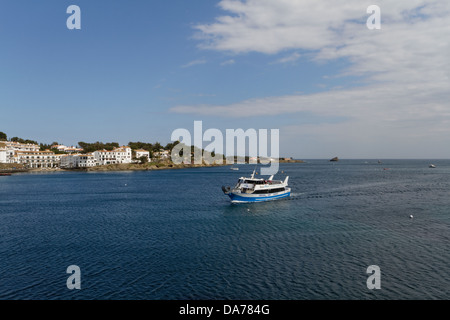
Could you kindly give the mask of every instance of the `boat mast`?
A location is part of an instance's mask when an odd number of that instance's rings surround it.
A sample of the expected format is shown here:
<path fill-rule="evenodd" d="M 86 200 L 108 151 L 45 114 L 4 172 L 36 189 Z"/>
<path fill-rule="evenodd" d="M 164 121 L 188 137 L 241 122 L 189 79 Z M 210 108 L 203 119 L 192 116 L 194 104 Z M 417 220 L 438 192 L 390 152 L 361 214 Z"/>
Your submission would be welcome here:
<path fill-rule="evenodd" d="M 258 163 L 256 162 L 254 170 L 252 174 L 251 179 L 255 179 L 254 178 L 256 171 Z"/>

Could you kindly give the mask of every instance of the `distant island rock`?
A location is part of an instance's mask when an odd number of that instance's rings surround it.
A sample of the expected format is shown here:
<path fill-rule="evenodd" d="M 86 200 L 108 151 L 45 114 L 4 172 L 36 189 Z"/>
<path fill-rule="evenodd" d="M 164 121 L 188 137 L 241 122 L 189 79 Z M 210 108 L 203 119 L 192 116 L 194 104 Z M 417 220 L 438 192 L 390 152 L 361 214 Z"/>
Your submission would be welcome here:
<path fill-rule="evenodd" d="M 331 159 L 328 161 L 335 162 L 339 161 L 339 158 L 337 157 L 335 157 Z"/>
<path fill-rule="evenodd" d="M 294 159 L 291 157 L 289 158 L 279 158 L 279 162 L 282 163 L 304 163 L 304 161 L 302 160 Z"/>

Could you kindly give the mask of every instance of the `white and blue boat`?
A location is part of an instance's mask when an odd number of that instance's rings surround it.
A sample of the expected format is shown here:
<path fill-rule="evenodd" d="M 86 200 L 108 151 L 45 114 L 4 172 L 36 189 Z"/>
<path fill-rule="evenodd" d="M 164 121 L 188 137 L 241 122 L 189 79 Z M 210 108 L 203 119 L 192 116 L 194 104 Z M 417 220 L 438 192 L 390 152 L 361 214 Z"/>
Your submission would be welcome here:
<path fill-rule="evenodd" d="M 259 178 L 255 178 L 255 171 L 254 171 L 250 178 L 244 177 L 239 178 L 238 182 L 234 188 L 222 186 L 223 193 L 230 197 L 232 203 L 241 203 L 258 202 L 276 200 L 289 197 L 292 189 L 288 187 L 288 181 L 289 177 L 287 176 L 284 181 L 277 180 L 273 180 L 273 175 L 267 179 Z"/>

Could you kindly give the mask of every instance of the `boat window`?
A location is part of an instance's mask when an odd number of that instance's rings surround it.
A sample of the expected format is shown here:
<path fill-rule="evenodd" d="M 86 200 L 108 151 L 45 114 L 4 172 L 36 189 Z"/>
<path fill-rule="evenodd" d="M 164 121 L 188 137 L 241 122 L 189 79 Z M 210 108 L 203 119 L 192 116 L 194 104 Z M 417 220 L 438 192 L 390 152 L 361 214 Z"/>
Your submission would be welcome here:
<path fill-rule="evenodd" d="M 257 190 L 253 193 L 255 194 L 261 194 L 274 193 L 278 192 L 285 191 L 285 188 L 277 188 L 275 189 L 271 189 Z"/>

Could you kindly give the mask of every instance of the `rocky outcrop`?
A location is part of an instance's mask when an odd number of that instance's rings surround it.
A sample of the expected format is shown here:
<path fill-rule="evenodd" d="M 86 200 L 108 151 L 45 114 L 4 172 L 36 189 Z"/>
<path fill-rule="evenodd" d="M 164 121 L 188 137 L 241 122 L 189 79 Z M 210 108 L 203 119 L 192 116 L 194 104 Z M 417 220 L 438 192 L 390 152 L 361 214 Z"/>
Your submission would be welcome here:
<path fill-rule="evenodd" d="M 115 164 L 99 166 L 80 169 L 77 170 L 90 171 L 139 171 L 154 170 L 175 169 L 190 168 L 205 167 L 209 167 L 220 166 L 222 165 L 210 164 L 179 164 L 167 163 L 164 162 L 160 163 L 135 164 Z"/>

